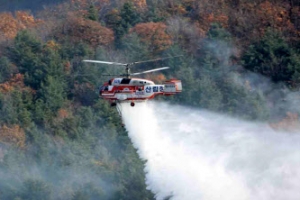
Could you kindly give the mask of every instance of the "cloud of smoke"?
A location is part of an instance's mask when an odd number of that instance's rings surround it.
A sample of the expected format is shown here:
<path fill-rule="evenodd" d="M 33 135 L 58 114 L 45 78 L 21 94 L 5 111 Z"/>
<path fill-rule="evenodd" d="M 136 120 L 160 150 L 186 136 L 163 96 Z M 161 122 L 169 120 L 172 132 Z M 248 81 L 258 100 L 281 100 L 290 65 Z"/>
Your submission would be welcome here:
<path fill-rule="evenodd" d="M 260 200 L 271 199 L 275 200 L 296 199 L 300 198 L 300 144 L 300 135 L 273 131 L 267 124 L 252 123 L 201 110 L 155 102 L 137 104 L 134 108 L 126 104 L 120 105 L 125 125 L 129 135 L 141 158 L 145 160 L 146 183 L 158 200 L 170 197 L 174 200 L 214 200 L 218 199 L 231 200 L 249 200 L 256 199 Z"/>
<path fill-rule="evenodd" d="M 76 199 L 80 197 L 87 199 L 109 199 L 114 195 L 117 189 L 103 174 L 101 170 L 96 171 L 98 159 L 104 164 L 109 163 L 112 158 L 108 156 L 109 149 L 107 149 L 99 143 L 99 148 L 87 148 L 87 145 L 94 145 L 89 142 L 84 140 L 70 141 L 65 140 L 64 143 L 58 141 L 46 135 L 41 134 L 39 143 L 28 145 L 26 151 L 8 147 L 0 144 L 0 154 L 2 152 L 0 159 L 0 199 L 43 199 L 47 200 L 54 199 Z M 44 146 L 39 149 L 38 145 Z"/>

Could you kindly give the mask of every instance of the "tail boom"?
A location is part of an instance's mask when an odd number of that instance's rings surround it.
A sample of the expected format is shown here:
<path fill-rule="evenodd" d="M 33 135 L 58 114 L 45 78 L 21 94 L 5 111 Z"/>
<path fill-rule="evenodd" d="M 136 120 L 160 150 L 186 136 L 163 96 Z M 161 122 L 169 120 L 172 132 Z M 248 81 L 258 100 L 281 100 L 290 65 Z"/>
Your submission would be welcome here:
<path fill-rule="evenodd" d="M 163 95 L 166 95 L 167 96 L 176 94 L 182 92 L 182 85 L 181 80 L 173 79 L 169 79 L 171 80 L 167 80 L 164 84 L 164 88 Z"/>

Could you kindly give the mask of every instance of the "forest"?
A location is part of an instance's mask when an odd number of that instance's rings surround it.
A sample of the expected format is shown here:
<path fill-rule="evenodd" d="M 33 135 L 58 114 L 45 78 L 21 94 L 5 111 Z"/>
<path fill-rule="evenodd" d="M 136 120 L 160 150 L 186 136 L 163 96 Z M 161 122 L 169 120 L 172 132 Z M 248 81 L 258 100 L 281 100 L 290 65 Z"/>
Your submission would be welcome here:
<path fill-rule="evenodd" d="M 182 80 L 183 92 L 170 98 L 162 97 L 158 100 L 174 104 L 217 112 L 247 120 L 265 122 L 274 129 L 292 131 L 299 130 L 300 74 L 300 1 L 296 0 L 167 0 L 163 1 L 153 0 L 60 0 L 10 1 L 0 0 L 0 199 L 30 200 L 39 199 L 73 199 L 146 200 L 155 199 L 155 195 L 148 190 L 145 181 L 144 160 L 140 160 L 131 142 L 116 110 L 98 96 L 97 88 L 109 78 L 100 75 L 104 73 L 118 74 L 122 68 L 83 63 L 84 58 L 120 62 L 129 62 L 181 55 L 182 57 L 138 65 L 135 70 L 145 70 L 156 67 L 169 66 L 170 70 L 143 76 L 160 83 L 169 78 L 176 78 Z"/>

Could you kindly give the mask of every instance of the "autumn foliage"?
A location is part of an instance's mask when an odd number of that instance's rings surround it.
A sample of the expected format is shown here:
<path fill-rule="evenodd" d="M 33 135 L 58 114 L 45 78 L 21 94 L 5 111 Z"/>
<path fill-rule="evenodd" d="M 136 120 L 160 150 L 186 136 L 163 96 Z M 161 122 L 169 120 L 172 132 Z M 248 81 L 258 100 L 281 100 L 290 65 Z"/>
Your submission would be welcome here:
<path fill-rule="evenodd" d="M 158 23 L 150 22 L 148 23 L 142 23 L 138 24 L 129 31 L 131 33 L 135 33 L 141 38 L 142 42 L 143 42 L 150 45 L 150 49 L 154 52 L 157 53 L 162 51 L 168 48 L 172 45 L 172 39 L 171 37 L 166 31 L 167 26 L 163 23 L 159 22 Z"/>
<path fill-rule="evenodd" d="M 292 132 L 300 129 L 300 126 L 299 117 L 297 113 L 287 112 L 286 115 L 287 116 L 278 122 L 274 123 L 270 123 L 270 125 L 273 129 L 277 130 L 286 131 Z"/>
<path fill-rule="evenodd" d="M 149 74 L 146 76 L 146 80 L 147 79 L 154 81 L 156 83 L 164 83 L 162 82 L 166 81 L 166 77 L 162 74 L 152 75 L 154 74 Z"/>
<path fill-rule="evenodd" d="M 114 36 L 113 31 L 107 28 L 102 26 L 98 23 L 94 21 L 81 18 L 73 16 L 70 16 L 63 24 L 61 27 L 61 30 L 57 31 L 56 36 L 58 40 L 64 36 L 64 35 L 68 35 L 71 40 L 75 42 L 82 41 L 83 41 L 89 44 L 94 47 L 101 45 L 108 45 L 112 43 L 114 39 Z"/>
<path fill-rule="evenodd" d="M 147 8 L 147 4 L 146 0 L 132 0 L 132 2 L 136 7 L 138 10 L 143 10 Z"/>
<path fill-rule="evenodd" d="M 18 125 L 14 125 L 9 127 L 10 126 L 2 125 L 4 126 L 0 126 L 0 142 L 11 144 L 15 145 L 21 148 L 25 147 L 25 141 L 26 139 L 24 130 Z"/>
<path fill-rule="evenodd" d="M 9 80 L 5 82 L 0 84 L 0 92 L 5 93 L 11 92 L 12 90 L 16 89 L 23 90 L 27 90 L 27 91 L 31 90 L 30 88 L 25 86 L 24 81 L 24 75 L 19 73 L 14 75 Z"/>
<path fill-rule="evenodd" d="M 227 15 L 223 14 L 220 14 L 211 13 L 207 14 L 202 14 L 198 23 L 199 23 L 199 27 L 206 32 L 209 30 L 211 24 L 213 23 L 217 23 L 221 25 L 223 27 L 228 27 L 228 23 L 229 17 Z"/>
<path fill-rule="evenodd" d="M 294 26 L 290 19 L 289 6 L 285 4 L 279 5 L 273 4 L 268 1 L 267 1 L 260 3 L 257 10 L 256 8 L 256 14 L 260 23 L 259 30 L 262 34 L 265 32 L 265 29 L 271 27 L 277 30 L 282 31 L 287 31 L 292 32 L 296 31 Z"/>
<path fill-rule="evenodd" d="M 15 37 L 18 31 L 25 29 L 34 27 L 43 22 L 40 20 L 35 19 L 29 12 L 23 11 L 18 11 L 15 13 L 15 17 L 11 12 L 6 12 L 0 13 L 0 40 L 7 39 L 11 39 Z"/>

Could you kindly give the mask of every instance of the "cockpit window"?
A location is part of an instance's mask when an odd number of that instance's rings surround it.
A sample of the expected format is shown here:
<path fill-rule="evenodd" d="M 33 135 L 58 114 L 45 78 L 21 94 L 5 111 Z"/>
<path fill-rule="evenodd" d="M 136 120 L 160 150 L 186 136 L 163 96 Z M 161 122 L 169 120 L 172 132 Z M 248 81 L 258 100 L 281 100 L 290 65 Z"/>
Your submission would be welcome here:
<path fill-rule="evenodd" d="M 102 88 L 101 86 L 99 90 L 102 91 L 108 91 L 108 86 L 102 86 Z"/>
<path fill-rule="evenodd" d="M 129 84 L 131 80 L 132 79 L 127 78 L 123 78 L 121 82 L 121 84 Z"/>

